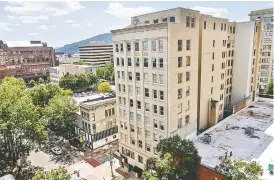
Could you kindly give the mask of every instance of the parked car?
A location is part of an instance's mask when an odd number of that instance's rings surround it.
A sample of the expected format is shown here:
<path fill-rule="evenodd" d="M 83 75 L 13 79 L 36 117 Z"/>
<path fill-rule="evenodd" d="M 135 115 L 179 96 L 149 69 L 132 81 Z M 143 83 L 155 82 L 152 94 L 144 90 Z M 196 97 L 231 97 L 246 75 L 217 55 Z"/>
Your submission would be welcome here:
<path fill-rule="evenodd" d="M 58 155 L 62 154 L 62 152 L 61 148 L 57 147 L 53 147 L 52 149 L 51 147 L 51 151 L 55 154 Z"/>

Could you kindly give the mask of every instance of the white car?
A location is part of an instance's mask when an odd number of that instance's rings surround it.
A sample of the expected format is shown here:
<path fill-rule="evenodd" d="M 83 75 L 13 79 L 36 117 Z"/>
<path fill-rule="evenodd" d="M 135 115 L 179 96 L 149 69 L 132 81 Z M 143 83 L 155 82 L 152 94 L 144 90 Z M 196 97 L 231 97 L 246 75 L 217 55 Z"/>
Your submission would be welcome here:
<path fill-rule="evenodd" d="M 51 150 L 54 154 L 58 155 L 62 154 L 62 152 L 61 148 L 57 147 L 53 147 Z"/>

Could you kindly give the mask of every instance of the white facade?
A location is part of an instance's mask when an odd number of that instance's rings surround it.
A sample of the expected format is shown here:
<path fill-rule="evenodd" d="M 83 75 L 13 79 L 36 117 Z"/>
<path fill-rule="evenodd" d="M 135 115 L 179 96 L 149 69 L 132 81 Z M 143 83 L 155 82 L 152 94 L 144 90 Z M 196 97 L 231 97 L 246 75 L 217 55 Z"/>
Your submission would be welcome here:
<path fill-rule="evenodd" d="M 235 43 L 235 59 L 233 68 L 232 85 L 232 95 L 231 102 L 233 105 L 241 101 L 251 95 L 250 89 L 251 85 L 251 81 L 252 67 L 251 69 L 253 58 L 253 43 L 255 22 L 249 21 L 247 22 L 241 22 L 236 24 Z"/>
<path fill-rule="evenodd" d="M 111 42 L 92 42 L 89 44 L 81 45 L 79 48 L 80 55 L 80 59 L 84 61 L 87 64 L 94 66 L 103 66 L 107 63 L 112 61 L 113 51 L 113 46 Z"/>
<path fill-rule="evenodd" d="M 61 64 L 61 65 L 57 67 L 53 67 L 49 68 L 50 78 L 51 82 L 55 83 L 59 83 L 59 82 L 61 78 L 62 77 L 67 74 L 87 74 L 91 72 L 96 73 L 96 67 L 83 65 L 65 64 Z"/>

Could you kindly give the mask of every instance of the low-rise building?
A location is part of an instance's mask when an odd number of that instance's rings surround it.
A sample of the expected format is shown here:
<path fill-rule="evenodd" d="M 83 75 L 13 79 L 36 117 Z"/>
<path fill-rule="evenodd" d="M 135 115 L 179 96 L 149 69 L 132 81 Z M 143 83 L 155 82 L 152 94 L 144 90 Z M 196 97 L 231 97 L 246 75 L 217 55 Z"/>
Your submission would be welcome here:
<path fill-rule="evenodd" d="M 67 74 L 87 74 L 91 72 L 95 73 L 96 71 L 96 67 L 84 65 L 65 64 L 64 64 L 59 65 L 61 66 L 53 67 L 49 68 L 50 78 L 51 82 L 55 83 L 59 83 L 59 82 L 61 78 L 62 77 Z"/>
<path fill-rule="evenodd" d="M 215 169 L 214 168 L 227 158 L 238 159 L 249 162 L 256 161 L 263 167 L 264 172 L 261 178 L 264 179 L 273 179 L 273 175 L 270 174 L 268 167 L 274 163 L 274 135 L 273 112 L 273 103 L 265 102 L 257 102 L 228 117 L 199 135 L 188 139 L 194 140 L 195 147 L 196 147 L 201 158 L 201 164 L 209 168 Z"/>
<path fill-rule="evenodd" d="M 87 101 L 80 102 L 79 107 L 80 108 L 79 117 L 76 123 L 75 132 L 79 137 L 80 141 L 85 142 L 90 148 L 95 149 L 118 139 L 118 127 L 116 124 L 116 94 L 102 95 L 96 94 L 90 97 Z"/>

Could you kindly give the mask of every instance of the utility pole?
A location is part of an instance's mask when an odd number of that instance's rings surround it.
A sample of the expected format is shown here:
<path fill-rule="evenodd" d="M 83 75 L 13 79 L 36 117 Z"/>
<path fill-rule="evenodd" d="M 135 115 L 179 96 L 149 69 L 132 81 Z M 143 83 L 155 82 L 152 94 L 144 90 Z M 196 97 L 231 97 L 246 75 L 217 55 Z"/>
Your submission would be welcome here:
<path fill-rule="evenodd" d="M 111 146 L 109 142 L 108 146 L 109 146 L 110 157 L 110 161 L 111 171 L 112 179 L 114 179 L 113 169 L 112 165 L 113 167 L 112 157 L 111 159 L 112 155 L 110 154 L 112 154 L 111 150 Z"/>

